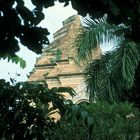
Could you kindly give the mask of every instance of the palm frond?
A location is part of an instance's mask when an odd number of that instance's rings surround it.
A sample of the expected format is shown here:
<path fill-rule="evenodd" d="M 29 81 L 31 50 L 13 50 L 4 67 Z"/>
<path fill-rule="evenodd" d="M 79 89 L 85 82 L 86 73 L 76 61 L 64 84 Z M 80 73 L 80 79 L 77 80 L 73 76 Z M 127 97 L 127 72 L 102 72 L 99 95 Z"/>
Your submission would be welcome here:
<path fill-rule="evenodd" d="M 138 45 L 133 42 L 125 41 L 126 42 L 122 42 L 121 46 L 113 51 L 103 55 L 100 59 L 95 60 L 91 63 L 89 65 L 86 69 L 86 82 L 88 91 L 90 94 L 90 98 L 94 100 L 105 100 L 111 102 L 120 100 L 124 95 L 124 90 L 126 90 L 130 89 L 133 85 L 134 81 L 135 71 L 140 61 L 140 51 Z"/>
<path fill-rule="evenodd" d="M 110 102 L 117 101 L 121 99 L 123 99 L 124 93 L 124 91 L 129 89 L 133 86 L 134 82 L 135 71 L 137 68 L 140 61 L 140 51 L 139 46 L 140 44 L 133 42 L 130 40 L 125 39 L 124 34 L 128 29 L 130 27 L 126 27 L 123 25 L 119 25 L 117 26 L 112 24 L 112 25 L 108 24 L 106 20 L 107 18 L 108 17 L 103 17 L 103 18 L 92 20 L 90 18 L 86 18 L 84 21 L 85 24 L 83 29 L 81 31 L 74 45 L 76 49 L 78 55 L 78 59 L 83 61 L 88 60 L 92 58 L 93 52 L 99 45 L 105 42 L 110 42 L 111 40 L 115 40 L 115 44 L 113 44 L 114 48 L 110 51 L 107 53 L 101 55 L 100 59 L 94 59 L 91 64 L 90 62 L 89 64 L 85 71 L 85 79 L 87 86 L 87 90 L 90 94 L 90 99 L 94 100 L 103 99 L 101 100 L 106 100 Z"/>
<path fill-rule="evenodd" d="M 101 90 L 103 93 L 104 88 L 105 90 L 104 85 L 105 85 L 107 81 L 106 81 L 109 71 L 110 67 L 109 63 L 110 57 L 110 53 L 105 54 L 107 55 L 101 55 L 103 56 L 99 59 L 94 59 L 92 63 L 89 64 L 85 71 L 85 79 L 87 86 L 87 92 L 90 93 L 90 99 L 95 100 L 96 98 L 100 98 L 97 94 L 101 93 Z"/>
<path fill-rule="evenodd" d="M 112 25 L 108 24 L 106 20 L 108 18 L 105 16 L 102 18 L 101 18 L 93 20 L 89 18 L 85 18 L 84 21 L 84 26 L 77 38 L 74 44 L 74 48 L 75 47 L 77 52 L 77 56 L 78 60 L 84 60 L 88 58 L 91 58 L 94 50 L 101 44 L 105 42 L 110 42 L 112 40 L 122 40 L 123 36 L 123 34 L 120 35 L 120 34 L 117 35 L 113 34 L 117 32 L 117 30 L 121 30 L 125 27 L 120 25 L 121 26 Z"/>
<path fill-rule="evenodd" d="M 126 40 L 123 44 L 112 53 L 112 60 L 111 64 L 112 62 L 111 78 L 114 79 L 118 78 L 118 74 L 119 76 L 119 80 L 121 84 L 120 86 L 124 87 L 128 89 L 131 87 L 132 87 L 134 80 L 135 71 L 137 67 L 140 60 L 140 52 L 138 48 L 140 47 L 136 44 L 137 43 L 127 41 L 126 43 Z"/>
<path fill-rule="evenodd" d="M 74 44 L 75 49 L 76 47 L 76 52 L 78 60 L 85 60 L 85 58 L 90 58 L 92 55 L 92 51 L 94 47 L 95 49 L 98 43 L 97 44 L 97 40 L 96 37 L 93 32 L 86 31 L 83 29 L 81 33 L 79 35 Z"/>
<path fill-rule="evenodd" d="M 6 59 L 7 59 L 8 63 L 9 62 L 11 61 L 12 63 L 19 64 L 22 69 L 24 69 L 26 66 L 26 61 L 22 58 L 15 54 L 12 55 L 6 54 L 4 56 L 0 56 L 0 60 L 1 58 Z"/>

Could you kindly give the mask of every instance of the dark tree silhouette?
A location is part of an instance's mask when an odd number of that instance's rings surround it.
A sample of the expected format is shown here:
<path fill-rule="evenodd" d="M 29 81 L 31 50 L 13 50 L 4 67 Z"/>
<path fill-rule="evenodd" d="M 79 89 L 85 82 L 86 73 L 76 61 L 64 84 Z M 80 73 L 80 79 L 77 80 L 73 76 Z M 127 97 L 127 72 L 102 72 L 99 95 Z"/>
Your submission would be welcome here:
<path fill-rule="evenodd" d="M 19 51 L 19 43 L 17 39 L 19 39 L 20 43 L 29 48 L 27 49 L 29 49 L 37 53 L 37 54 L 41 53 L 42 48 L 43 44 L 48 44 L 49 42 L 47 36 L 49 33 L 47 29 L 36 26 L 44 19 L 44 15 L 42 12 L 42 8 L 39 6 L 32 10 L 32 11 L 26 7 L 23 0 L 8 0 L 10 1 L 5 0 L 1 0 L 0 3 L 0 55 L 3 56 L 8 55 L 6 54 L 13 55 L 18 51 Z"/>
<path fill-rule="evenodd" d="M 54 5 L 55 0 L 31 0 L 32 4 L 36 7 L 32 10 L 28 9 L 29 8 L 25 6 L 24 1 L 25 0 L 1 0 L 0 3 L 0 55 L 2 56 L 7 54 L 11 54 L 12 55 L 19 50 L 19 45 L 17 39 L 19 39 L 22 45 L 26 46 L 31 50 L 37 53 L 41 53 L 43 43 L 44 44 L 48 44 L 49 42 L 47 36 L 49 33 L 47 29 L 36 26 L 44 19 L 44 13 L 42 12 L 43 8 L 47 8 Z M 105 13 L 106 15 L 107 13 L 108 17 L 107 19 L 109 23 L 117 24 L 121 24 L 121 23 L 130 27 L 129 29 L 121 31 L 126 34 L 124 35 L 128 38 L 130 38 L 134 41 L 140 42 L 140 40 L 138 34 L 140 34 L 140 7 L 139 9 L 140 2 L 137 0 L 102 0 L 88 0 L 86 1 L 82 0 L 58 0 L 59 2 L 63 2 L 66 7 L 69 3 L 71 1 L 72 5 L 73 8 L 79 12 L 77 13 L 84 16 L 88 13 L 91 17 L 92 18 L 97 18 L 102 17 Z"/>

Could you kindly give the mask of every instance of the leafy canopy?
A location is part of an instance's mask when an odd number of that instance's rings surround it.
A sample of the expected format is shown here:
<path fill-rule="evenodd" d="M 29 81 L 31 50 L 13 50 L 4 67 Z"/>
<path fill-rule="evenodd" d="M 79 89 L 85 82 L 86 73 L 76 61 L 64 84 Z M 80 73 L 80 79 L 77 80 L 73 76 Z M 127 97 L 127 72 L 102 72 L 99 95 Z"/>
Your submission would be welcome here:
<path fill-rule="evenodd" d="M 62 95 L 57 93 L 66 92 L 74 94 L 73 90 L 69 88 L 56 88 L 48 89 L 45 85 L 37 83 L 18 83 L 15 85 L 11 85 L 3 80 L 0 80 L 0 107 L 1 105 L 0 112 L 0 139 L 9 139 L 18 140 L 19 138 L 24 140 L 29 139 L 35 139 L 44 140 L 53 132 L 55 128 L 56 123 L 55 125 L 53 118 L 50 116 L 58 110 L 60 115 L 63 116 L 64 113 L 67 107 L 67 105 L 65 105 L 66 101 Z M 50 106 L 50 103 L 52 103 L 52 106 Z"/>
<path fill-rule="evenodd" d="M 41 53 L 42 45 L 43 44 L 48 44 L 49 42 L 47 36 L 49 34 L 48 30 L 37 26 L 44 18 L 43 8 L 47 8 L 54 5 L 55 0 L 39 0 L 31 0 L 32 4 L 36 7 L 32 10 L 25 6 L 25 1 L 23 0 L 12 0 L 8 1 L 2 0 L 0 2 L 0 43 L 1 45 L 0 50 L 0 54 L 3 55 L 8 53 L 9 54 L 13 54 L 19 50 L 19 48 L 17 38 L 18 38 L 21 43 L 37 53 Z M 71 1 L 72 5 L 73 8 L 77 10 L 79 14 L 84 16 L 88 13 L 92 18 L 97 18 L 101 17 L 105 14 L 107 14 L 107 21 L 111 23 L 118 24 L 122 23 L 125 25 L 130 27 L 126 32 L 125 30 L 125 35 L 135 41 L 137 41 L 140 39 L 136 36 L 140 31 L 139 22 L 140 24 L 140 12 L 139 7 L 140 3 L 139 1 L 131 0 L 124 1 L 116 0 L 96 0 L 92 1 L 92 0 L 85 1 L 81 0 L 58 0 L 59 2 L 63 2 L 65 7 L 66 6 L 70 3 L 68 2 Z"/>
<path fill-rule="evenodd" d="M 60 121 L 58 126 L 56 126 L 52 139 L 57 139 L 66 140 L 68 139 L 73 140 L 77 139 L 84 140 L 100 140 L 98 139 L 106 140 L 104 139 L 111 140 L 119 140 L 117 139 L 124 140 L 138 140 L 139 138 L 139 119 L 138 119 L 140 114 L 138 109 L 133 107 L 133 105 L 128 103 L 129 102 L 121 103 L 115 104 L 117 103 L 115 103 L 111 105 L 106 102 L 100 102 L 96 103 L 92 103 L 86 104 L 81 103 L 80 105 L 73 105 L 69 106 L 69 107 Z"/>
<path fill-rule="evenodd" d="M 43 8 L 47 8 L 54 5 L 55 0 L 30 0 L 35 7 L 32 11 L 27 7 L 25 5 L 25 0 L 9 0 L 8 2 L 5 0 L 1 0 L 0 3 L 0 57 L 6 58 L 7 57 L 13 59 L 11 58 L 15 57 L 19 58 L 14 54 L 19 50 L 19 42 L 23 45 L 27 47 L 29 49 L 37 53 L 38 54 L 42 52 L 42 50 L 43 44 L 48 45 L 49 41 L 47 37 L 49 34 L 48 30 L 45 28 L 39 27 L 38 25 L 45 17 L 43 12 Z M 105 14 L 109 15 L 107 17 L 107 21 L 112 24 L 112 23 L 117 25 L 123 23 L 124 25 L 129 27 L 128 29 L 123 31 L 125 35 L 128 39 L 132 39 L 134 41 L 139 42 L 140 40 L 138 36 L 136 35 L 140 34 L 140 2 L 137 0 L 129 0 L 125 1 L 115 0 L 93 0 L 95 1 L 90 0 L 86 1 L 82 0 L 57 0 L 60 2 L 64 3 L 64 6 L 66 6 L 71 2 L 73 8 L 79 12 L 77 13 L 83 16 L 87 14 L 89 14 L 92 19 L 99 18 Z M 23 61 L 18 60 L 22 63 Z"/>
<path fill-rule="evenodd" d="M 2 0 L 0 2 L 0 57 L 4 59 L 6 58 L 11 59 L 13 60 L 11 61 L 16 63 L 20 62 L 20 65 L 23 69 L 25 66 L 25 61 L 18 57 L 15 53 L 18 51 L 19 51 L 19 43 L 20 43 L 25 46 L 29 49 L 37 53 L 38 54 L 42 52 L 42 50 L 44 43 L 46 46 L 49 42 L 47 35 L 49 35 L 48 29 L 39 27 L 38 25 L 44 18 L 44 14 L 40 8 L 41 7 L 37 7 L 32 10 L 25 6 L 25 4 L 24 0 L 12 0 L 8 1 Z"/>

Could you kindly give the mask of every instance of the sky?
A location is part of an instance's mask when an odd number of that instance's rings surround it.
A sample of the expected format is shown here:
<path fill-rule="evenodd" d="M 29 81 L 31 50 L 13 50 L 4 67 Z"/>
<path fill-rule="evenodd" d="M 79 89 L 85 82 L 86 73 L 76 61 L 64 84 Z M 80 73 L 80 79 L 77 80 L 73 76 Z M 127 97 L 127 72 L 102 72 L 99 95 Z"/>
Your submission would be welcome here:
<path fill-rule="evenodd" d="M 26 61 L 26 68 L 22 69 L 18 64 L 15 64 L 11 62 L 7 62 L 7 60 L 4 60 L 0 59 L 0 79 L 5 79 L 6 81 L 10 81 L 10 78 L 12 78 L 16 80 L 18 82 L 22 81 L 26 81 L 27 80 L 27 76 L 29 73 L 34 67 L 35 61 L 36 63 L 36 58 L 40 56 L 38 55 L 37 55 L 33 52 L 28 50 L 25 46 L 20 45 L 20 50 L 17 54 L 21 57 Z M 48 37 L 51 43 L 53 40 L 52 34 L 56 32 L 56 31 L 62 27 L 62 21 L 63 21 L 69 17 L 75 14 L 77 14 L 77 11 L 73 10 L 75 9 L 72 9 L 71 5 L 67 6 L 68 7 L 63 7 L 64 4 L 62 3 L 55 2 L 55 6 L 44 9 L 45 18 L 38 26 L 45 27 L 49 30 L 50 34 Z M 31 8 L 29 9 L 33 9 L 34 8 L 32 4 L 31 4 L 29 0 L 25 0 L 27 6 Z"/>

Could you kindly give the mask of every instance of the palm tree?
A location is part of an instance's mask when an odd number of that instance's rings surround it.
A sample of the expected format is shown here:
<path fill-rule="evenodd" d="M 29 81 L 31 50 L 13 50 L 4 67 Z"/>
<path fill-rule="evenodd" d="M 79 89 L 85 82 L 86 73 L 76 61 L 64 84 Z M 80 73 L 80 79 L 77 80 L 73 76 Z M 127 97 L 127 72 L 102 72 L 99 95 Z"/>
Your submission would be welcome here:
<path fill-rule="evenodd" d="M 97 47 L 98 46 L 105 42 L 108 42 L 113 41 L 113 49 L 107 52 L 103 52 L 101 57 L 99 58 L 101 59 L 93 59 L 92 62 L 88 63 L 87 67 L 85 69 L 85 80 L 87 87 L 87 91 L 90 95 L 90 100 L 105 100 L 109 102 L 129 100 L 132 100 L 136 96 L 140 98 L 139 91 L 136 91 L 136 89 L 139 90 L 138 85 L 138 83 L 140 75 L 138 68 L 140 61 L 140 53 L 139 44 L 130 40 L 126 38 L 125 34 L 129 28 L 123 25 L 122 24 L 117 26 L 115 25 L 111 25 L 107 23 L 107 16 L 103 16 L 105 17 L 93 20 L 89 18 L 85 18 L 84 22 L 85 24 L 74 45 L 76 47 L 78 60 L 83 61 L 87 61 L 89 57 L 92 57 L 92 53 Z"/>

